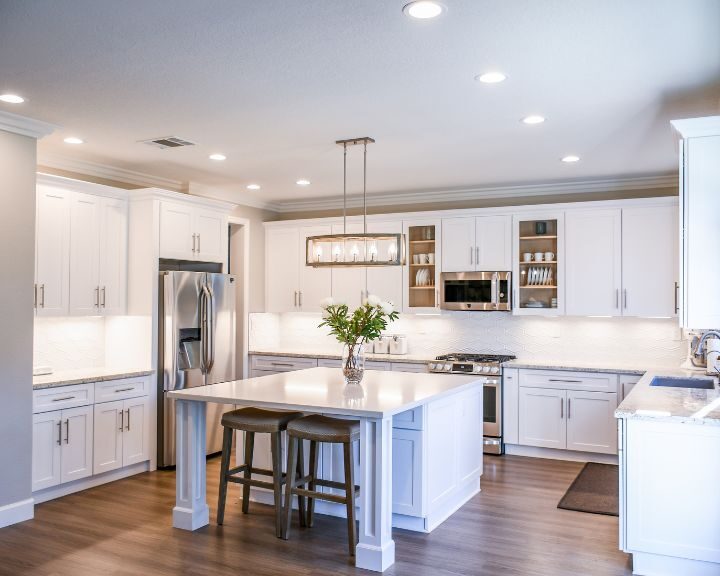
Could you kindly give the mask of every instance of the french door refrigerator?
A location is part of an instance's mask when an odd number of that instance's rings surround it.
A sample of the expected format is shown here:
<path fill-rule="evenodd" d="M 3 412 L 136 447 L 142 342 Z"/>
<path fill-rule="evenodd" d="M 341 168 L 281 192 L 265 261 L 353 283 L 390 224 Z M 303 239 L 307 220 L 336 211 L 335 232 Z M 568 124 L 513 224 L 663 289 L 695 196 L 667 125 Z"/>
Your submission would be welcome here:
<path fill-rule="evenodd" d="M 160 272 L 159 292 L 158 407 L 158 466 L 163 467 L 174 466 L 176 462 L 175 401 L 167 397 L 168 391 L 207 385 L 235 379 L 235 277 L 227 274 L 181 271 Z M 233 409 L 232 405 L 207 403 L 206 454 L 212 454 L 221 451 L 222 433 L 220 421 L 223 412 Z"/>

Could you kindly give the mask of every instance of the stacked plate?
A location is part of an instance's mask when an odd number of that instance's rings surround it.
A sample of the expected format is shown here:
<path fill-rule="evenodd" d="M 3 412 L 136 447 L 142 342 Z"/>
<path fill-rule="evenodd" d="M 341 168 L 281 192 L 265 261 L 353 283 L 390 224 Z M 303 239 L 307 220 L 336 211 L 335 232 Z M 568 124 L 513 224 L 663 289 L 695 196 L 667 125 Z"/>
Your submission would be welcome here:
<path fill-rule="evenodd" d="M 526 285 L 531 286 L 553 285 L 553 269 L 549 267 L 530 267 L 527 271 Z"/>
<path fill-rule="evenodd" d="M 432 285 L 433 277 L 430 273 L 429 269 L 423 268 L 417 271 L 416 275 L 415 286 L 428 286 Z"/>

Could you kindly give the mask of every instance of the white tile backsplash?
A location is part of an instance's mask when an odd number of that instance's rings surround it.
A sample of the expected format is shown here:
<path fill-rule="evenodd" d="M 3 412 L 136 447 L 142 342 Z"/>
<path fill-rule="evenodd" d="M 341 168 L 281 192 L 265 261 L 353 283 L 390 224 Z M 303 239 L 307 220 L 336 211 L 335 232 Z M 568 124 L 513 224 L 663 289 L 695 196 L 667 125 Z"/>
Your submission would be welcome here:
<path fill-rule="evenodd" d="M 50 366 L 55 372 L 65 370 L 84 368 L 103 367 L 105 359 L 105 319 L 101 317 L 69 317 L 65 318 L 37 317 L 34 324 L 34 355 L 33 362 L 34 366 Z"/>
<path fill-rule="evenodd" d="M 452 352 L 479 352 L 512 354 L 525 361 L 551 362 L 566 361 L 596 365 L 605 362 L 611 365 L 647 365 L 667 367 L 677 367 L 685 360 L 687 345 L 675 319 L 601 318 L 571 317 L 538 317 L 520 316 L 499 312 L 449 312 L 434 316 L 403 315 L 389 328 L 388 333 L 402 333 L 408 336 L 410 354 L 432 356 Z M 323 351 L 340 349 L 338 344 L 325 328 L 318 328 L 321 318 L 319 314 L 295 313 L 277 314 L 260 313 L 250 315 L 250 350 L 281 349 Z"/>

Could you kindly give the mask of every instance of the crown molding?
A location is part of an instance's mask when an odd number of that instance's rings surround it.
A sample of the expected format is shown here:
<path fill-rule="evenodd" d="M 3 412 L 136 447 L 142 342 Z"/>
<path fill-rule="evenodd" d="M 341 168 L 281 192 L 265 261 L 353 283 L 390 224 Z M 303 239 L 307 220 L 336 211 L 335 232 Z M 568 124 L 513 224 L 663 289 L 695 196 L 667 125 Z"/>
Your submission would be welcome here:
<path fill-rule="evenodd" d="M 0 130 L 34 138 L 40 139 L 54 132 L 59 126 L 27 117 L 3 111 L 0 111 Z"/>
<path fill-rule="evenodd" d="M 681 119 L 671 121 L 671 125 L 685 138 L 692 137 L 717 136 L 720 135 L 720 116 L 710 116 L 697 118 Z"/>
<path fill-rule="evenodd" d="M 658 189 L 678 187 L 678 178 L 676 174 L 657 174 L 650 175 L 604 179 L 561 181 L 532 184 L 509 185 L 427 190 L 404 192 L 368 194 L 367 199 L 367 206 L 386 206 L 469 201 L 481 199 L 518 198 L 554 195 L 579 194 L 598 192 L 613 192 L 648 189 Z M 342 209 L 343 205 L 342 195 L 324 198 L 312 198 L 274 202 L 274 211 L 282 213 Z M 353 208 L 362 207 L 362 196 L 353 195 L 347 197 L 347 206 Z"/>
<path fill-rule="evenodd" d="M 276 203 L 263 200 L 249 193 L 234 191 L 216 187 L 208 186 L 195 182 L 189 182 L 187 188 L 187 192 L 192 195 L 215 199 L 226 202 L 230 202 L 236 205 L 269 210 L 276 211 Z"/>

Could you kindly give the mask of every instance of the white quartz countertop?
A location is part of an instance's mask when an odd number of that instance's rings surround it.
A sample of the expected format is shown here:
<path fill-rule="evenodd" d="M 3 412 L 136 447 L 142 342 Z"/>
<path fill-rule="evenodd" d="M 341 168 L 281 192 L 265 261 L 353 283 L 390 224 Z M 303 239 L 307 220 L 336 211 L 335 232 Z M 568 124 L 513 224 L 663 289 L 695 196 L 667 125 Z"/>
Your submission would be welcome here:
<path fill-rule="evenodd" d="M 145 376 L 153 374 L 155 370 L 145 369 L 139 369 L 97 368 L 98 367 L 61 371 L 46 375 L 36 376 L 33 377 L 33 389 L 40 389 L 87 383 Z"/>
<path fill-rule="evenodd" d="M 548 370 L 575 371 L 603 373 L 643 374 L 647 371 L 648 367 L 635 364 L 631 364 L 619 362 L 601 362 L 570 360 L 527 360 L 520 358 L 503 363 L 503 367 L 508 368 Z"/>
<path fill-rule="evenodd" d="M 714 389 L 698 389 L 651 386 L 654 377 L 712 378 L 701 371 L 662 369 L 651 369 L 640 379 L 631 392 L 618 407 L 615 412 L 616 418 L 679 421 L 684 423 L 720 425 L 720 391 L 717 378 L 714 378 Z"/>
<path fill-rule="evenodd" d="M 361 391 L 354 387 L 346 387 L 340 370 L 336 368 L 311 368 L 307 369 L 169 392 L 169 396 L 175 399 L 257 406 L 274 409 L 296 410 L 328 414 L 351 415 L 369 418 L 386 418 L 424 404 L 430 401 L 477 386 L 482 386 L 484 379 L 475 376 L 381 371 L 370 370 L 365 372 Z"/>
<path fill-rule="evenodd" d="M 267 356 L 279 356 L 309 358 L 328 359 L 341 359 L 341 351 L 322 351 L 302 349 L 284 348 L 267 348 L 265 349 L 255 349 L 249 352 L 250 355 Z M 396 354 L 381 354 L 365 353 L 366 360 L 392 362 L 419 363 L 425 363 L 435 359 L 432 356 L 407 354 L 400 355 Z"/>

